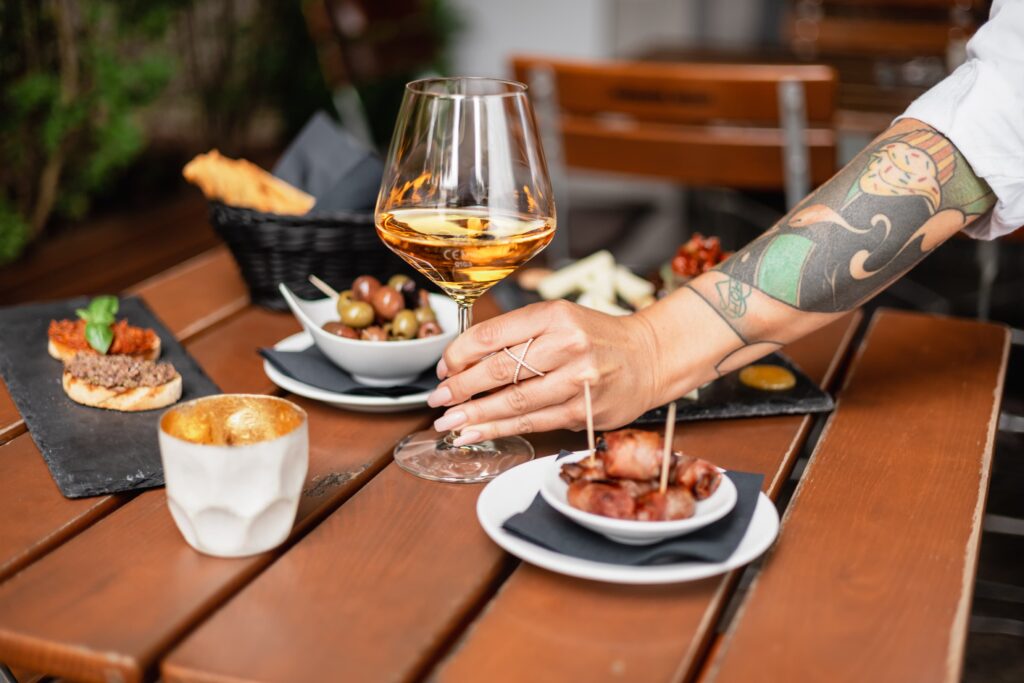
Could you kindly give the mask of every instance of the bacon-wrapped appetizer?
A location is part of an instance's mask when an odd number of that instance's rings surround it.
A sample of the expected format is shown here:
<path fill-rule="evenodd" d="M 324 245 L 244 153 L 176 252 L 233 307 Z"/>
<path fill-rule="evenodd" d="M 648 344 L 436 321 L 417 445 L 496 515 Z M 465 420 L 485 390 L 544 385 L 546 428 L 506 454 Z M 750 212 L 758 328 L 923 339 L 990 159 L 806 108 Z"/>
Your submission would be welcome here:
<path fill-rule="evenodd" d="M 612 483 L 607 483 L 578 480 L 569 485 L 567 493 L 567 499 L 570 505 L 583 511 L 608 517 L 620 519 L 636 519 L 636 502 L 627 490 Z"/>
<path fill-rule="evenodd" d="M 705 500 L 713 494 L 721 482 L 721 472 L 712 464 L 704 460 L 688 456 L 681 456 L 676 463 L 674 474 L 671 478 L 678 485 L 692 492 L 693 496 L 696 500 Z"/>
<path fill-rule="evenodd" d="M 606 480 L 608 476 L 604 468 L 604 462 L 603 457 L 595 457 L 592 463 L 590 458 L 586 458 L 578 462 L 563 464 L 559 474 L 560 478 L 568 484 L 571 484 L 576 481 L 597 481 Z"/>
<path fill-rule="evenodd" d="M 636 500 L 637 508 L 635 519 L 639 521 L 661 521 L 685 519 L 693 516 L 696 510 L 694 497 L 688 489 L 676 486 L 669 486 L 663 494 L 655 488 L 641 496 Z"/>
<path fill-rule="evenodd" d="M 661 462 L 662 438 L 658 433 L 633 429 L 626 429 L 604 434 L 602 456 L 606 473 L 609 477 L 642 480 L 654 479 L 659 475 Z"/>

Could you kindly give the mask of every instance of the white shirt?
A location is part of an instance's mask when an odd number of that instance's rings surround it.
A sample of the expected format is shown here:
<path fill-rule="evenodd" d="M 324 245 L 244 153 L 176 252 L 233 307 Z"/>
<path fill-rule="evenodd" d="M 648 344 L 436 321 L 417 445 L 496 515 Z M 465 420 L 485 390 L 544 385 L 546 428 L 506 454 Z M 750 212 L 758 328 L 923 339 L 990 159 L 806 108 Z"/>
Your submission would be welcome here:
<path fill-rule="evenodd" d="M 995 208 L 970 225 L 965 232 L 975 237 L 993 239 L 1009 233 L 1024 225 L 1024 0 L 994 0 L 989 21 L 980 28 L 967 45 L 967 61 L 941 82 L 913 102 L 900 118 L 913 118 L 923 121 L 945 135 L 967 159 L 976 174 L 987 182 L 997 197 Z"/>

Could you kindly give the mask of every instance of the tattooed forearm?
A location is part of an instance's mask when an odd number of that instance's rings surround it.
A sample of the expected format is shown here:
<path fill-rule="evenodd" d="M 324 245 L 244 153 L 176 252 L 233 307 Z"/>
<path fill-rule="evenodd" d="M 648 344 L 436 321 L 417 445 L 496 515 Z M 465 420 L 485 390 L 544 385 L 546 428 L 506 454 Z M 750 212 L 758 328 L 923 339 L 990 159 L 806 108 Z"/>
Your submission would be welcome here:
<path fill-rule="evenodd" d="M 937 245 L 995 204 L 989 187 L 975 176 L 969 165 L 949 141 L 935 131 L 919 125 L 873 143 L 834 178 L 810 196 L 778 224 L 718 268 L 730 277 L 715 286 L 733 290 L 737 281 L 758 289 L 776 300 L 805 311 L 834 312 L 850 310 L 869 299 L 926 256 Z"/>
<path fill-rule="evenodd" d="M 985 182 L 976 176 L 967 162 L 945 137 L 918 121 L 900 121 L 769 230 L 715 269 L 692 281 L 688 287 L 720 316 L 736 336 L 734 347 L 725 351 L 715 368 L 725 373 L 857 306 L 876 295 L 943 242 L 992 207 L 996 200 Z"/>

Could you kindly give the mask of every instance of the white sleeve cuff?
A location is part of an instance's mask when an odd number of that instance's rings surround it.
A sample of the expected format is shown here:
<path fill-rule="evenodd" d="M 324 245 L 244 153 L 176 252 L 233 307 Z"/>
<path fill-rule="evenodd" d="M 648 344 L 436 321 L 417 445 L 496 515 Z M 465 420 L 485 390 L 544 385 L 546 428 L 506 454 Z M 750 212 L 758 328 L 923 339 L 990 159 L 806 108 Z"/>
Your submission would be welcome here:
<path fill-rule="evenodd" d="M 998 199 L 994 210 L 975 221 L 964 231 L 974 237 L 993 239 L 1009 233 L 1024 225 L 1024 98 L 1003 76 L 995 65 L 978 59 L 970 59 L 944 80 L 920 97 L 899 118 L 914 118 L 930 125 L 948 138 L 968 161 L 976 174 L 987 182 Z"/>

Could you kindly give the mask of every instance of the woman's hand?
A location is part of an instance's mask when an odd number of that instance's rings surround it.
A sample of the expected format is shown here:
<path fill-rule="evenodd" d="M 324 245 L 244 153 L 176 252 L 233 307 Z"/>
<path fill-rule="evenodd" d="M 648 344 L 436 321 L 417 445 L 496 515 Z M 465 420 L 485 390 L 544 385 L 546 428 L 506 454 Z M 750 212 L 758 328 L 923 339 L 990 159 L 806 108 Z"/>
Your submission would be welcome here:
<path fill-rule="evenodd" d="M 438 366 L 438 377 L 444 380 L 428 399 L 430 406 L 451 406 L 434 424 L 437 431 L 460 430 L 457 446 L 501 436 L 566 428 L 578 430 L 585 426 L 584 382 L 590 382 L 595 429 L 611 429 L 626 424 L 659 403 L 658 345 L 652 325 L 640 315 L 615 318 L 562 300 L 532 305 L 477 324 L 450 344 Z M 513 384 L 517 362 L 502 350 L 506 347 L 519 358 L 532 337 L 524 362 L 545 374 L 539 377 L 522 365 L 517 384 Z"/>

